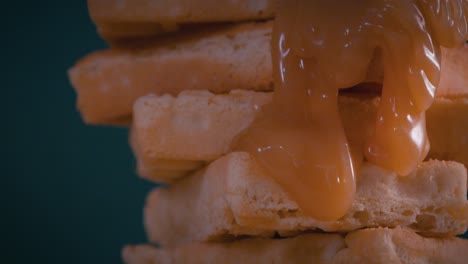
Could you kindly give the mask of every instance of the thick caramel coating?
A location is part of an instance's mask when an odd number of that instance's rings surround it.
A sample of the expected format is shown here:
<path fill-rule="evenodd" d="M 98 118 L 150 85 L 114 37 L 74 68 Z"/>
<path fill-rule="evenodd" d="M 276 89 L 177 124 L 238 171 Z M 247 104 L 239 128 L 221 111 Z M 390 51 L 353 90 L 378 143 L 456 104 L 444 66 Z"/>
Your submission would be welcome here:
<path fill-rule="evenodd" d="M 440 77 L 440 46 L 452 47 L 462 45 L 467 33 L 466 17 L 467 5 L 465 0 L 442 1 L 430 0 L 374 0 L 352 1 L 326 0 L 298 0 L 294 1 L 281 1 L 277 9 L 272 44 L 273 69 L 275 85 L 275 94 L 272 104 L 263 109 L 263 113 L 239 141 L 238 148 L 254 154 L 256 158 L 309 215 L 321 220 L 336 220 L 345 214 L 353 198 L 355 190 L 355 174 L 352 160 L 366 159 L 386 169 L 405 175 L 409 174 L 425 157 L 429 150 L 425 124 L 425 112 L 432 103 Z M 383 54 L 384 76 L 381 103 L 379 107 L 374 134 L 369 138 L 361 157 L 351 159 L 347 141 L 338 112 L 337 97 L 339 88 L 350 87 L 364 81 L 370 62 L 377 51 Z"/>

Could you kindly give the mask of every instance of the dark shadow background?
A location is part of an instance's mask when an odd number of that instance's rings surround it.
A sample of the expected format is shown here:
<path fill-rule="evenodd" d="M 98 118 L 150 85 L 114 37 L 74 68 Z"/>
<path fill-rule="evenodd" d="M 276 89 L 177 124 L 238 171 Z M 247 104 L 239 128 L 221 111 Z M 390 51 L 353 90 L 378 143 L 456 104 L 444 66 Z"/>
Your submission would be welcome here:
<path fill-rule="evenodd" d="M 106 47 L 105 43 L 99 39 L 94 27 L 88 16 L 85 0 L 60 1 L 44 0 L 39 1 L 9 1 L 2 4 L 2 69 L 1 106 L 3 111 L 1 161 L 2 185 L 1 238 L 4 242 L 1 250 L 0 263 L 121 263 L 120 252 L 123 245 L 129 243 L 143 243 L 146 239 L 143 229 L 142 213 L 145 197 L 153 185 L 136 177 L 134 160 L 127 142 L 127 130 L 119 128 L 84 126 L 75 107 L 75 94 L 67 79 L 67 70 L 81 57 L 94 50 Z"/>
<path fill-rule="evenodd" d="M 67 79 L 66 71 L 81 57 L 94 50 L 106 47 L 105 43 L 99 39 L 94 27 L 88 16 L 85 0 L 61 1 L 43 0 L 39 1 L 10 1 L 2 5 L 2 71 L 1 104 L 3 114 L 1 160 L 2 185 L 1 236 L 3 243 L 0 263 L 121 263 L 120 250 L 126 243 L 141 243 L 146 240 L 143 229 L 142 213 L 145 197 L 153 185 L 138 178 L 135 174 L 135 163 L 127 142 L 127 133 L 126 129 L 84 126 L 75 107 L 75 94 Z"/>

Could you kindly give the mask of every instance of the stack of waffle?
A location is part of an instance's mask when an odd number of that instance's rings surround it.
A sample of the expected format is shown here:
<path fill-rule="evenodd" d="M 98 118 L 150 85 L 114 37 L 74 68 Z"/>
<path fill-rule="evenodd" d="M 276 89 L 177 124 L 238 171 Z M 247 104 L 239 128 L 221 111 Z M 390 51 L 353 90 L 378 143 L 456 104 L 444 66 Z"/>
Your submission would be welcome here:
<path fill-rule="evenodd" d="M 467 176 L 468 152 L 468 48 L 443 49 L 442 77 L 435 101 L 427 113 L 427 133 L 432 146 L 427 159 L 405 178 L 366 162 L 359 170 L 355 199 L 346 215 L 336 221 L 320 221 L 307 216 L 282 188 L 249 153 L 233 151 L 233 143 L 252 123 L 261 108 L 272 100 L 273 84 L 270 46 L 274 16 L 272 1 L 264 0 L 214 1 L 208 0 L 195 4 L 190 1 L 144 0 L 136 1 L 88 0 L 89 11 L 99 33 L 110 45 L 110 49 L 93 53 L 80 60 L 68 73 L 78 95 L 78 108 L 87 124 L 130 126 L 130 141 L 138 163 L 138 174 L 151 181 L 168 183 L 169 187 L 156 189 L 149 194 L 144 211 L 144 222 L 150 245 L 125 246 L 122 257 L 126 263 L 434 263 L 464 263 L 468 258 L 468 241 L 454 237 L 465 232 L 468 227 Z M 340 92 L 339 108 L 348 140 L 354 147 L 362 148 L 374 125 L 379 99 L 373 88 L 361 86 Z M 366 81 L 377 82 L 382 81 L 382 64 L 375 58 L 370 67 Z"/>

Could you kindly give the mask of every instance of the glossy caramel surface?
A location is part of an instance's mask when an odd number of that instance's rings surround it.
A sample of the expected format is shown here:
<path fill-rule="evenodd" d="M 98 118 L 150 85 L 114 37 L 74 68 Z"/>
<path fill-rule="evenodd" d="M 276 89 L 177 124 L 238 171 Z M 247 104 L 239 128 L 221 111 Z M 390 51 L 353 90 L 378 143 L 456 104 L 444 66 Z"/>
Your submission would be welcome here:
<path fill-rule="evenodd" d="M 335 220 L 343 216 L 348 209 L 355 193 L 355 170 L 364 158 L 386 169 L 394 171 L 401 175 L 407 175 L 426 157 L 430 146 L 426 136 L 425 112 L 432 103 L 440 76 L 440 46 L 451 47 L 462 45 L 467 35 L 467 21 L 465 15 L 468 5 L 465 0 L 442 1 L 430 0 L 363 0 L 359 1 L 311 0 L 284 1 L 278 3 L 272 43 L 272 51 L 275 92 L 273 102 L 262 110 L 262 114 L 239 141 L 236 148 L 250 152 L 283 187 L 307 214 L 319 220 Z M 374 133 L 370 136 L 364 149 L 354 151 L 351 157 L 345 133 L 338 113 L 337 98 L 339 89 L 356 85 L 364 81 L 371 61 L 377 52 L 382 54 L 384 67 L 384 80 Z"/>

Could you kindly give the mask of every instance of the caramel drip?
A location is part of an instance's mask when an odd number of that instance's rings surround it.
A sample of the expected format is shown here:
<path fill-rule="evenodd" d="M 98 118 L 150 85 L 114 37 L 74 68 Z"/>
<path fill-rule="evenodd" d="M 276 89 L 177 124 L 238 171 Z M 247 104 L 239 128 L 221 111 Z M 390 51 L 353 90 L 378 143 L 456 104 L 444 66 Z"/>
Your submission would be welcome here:
<path fill-rule="evenodd" d="M 440 45 L 451 47 L 462 44 L 467 34 L 467 23 L 464 13 L 467 9 L 467 1 L 403 0 L 372 0 L 352 1 L 324 0 L 297 0 L 293 1 L 280 1 L 276 14 L 272 45 L 272 52 L 275 87 L 273 102 L 265 108 L 244 136 L 240 138 L 237 148 L 250 152 L 289 194 L 308 215 L 320 220 L 335 220 L 346 214 L 355 193 L 355 171 L 352 160 L 361 161 L 364 157 L 371 162 L 402 175 L 407 175 L 425 158 L 429 149 L 425 126 L 425 112 L 432 103 L 440 73 Z M 369 138 L 365 149 L 358 151 L 361 157 L 351 157 L 347 141 L 338 112 L 337 101 L 339 89 L 356 85 L 364 81 L 370 62 L 377 50 L 383 55 L 384 77 L 381 99 L 373 135 Z"/>

